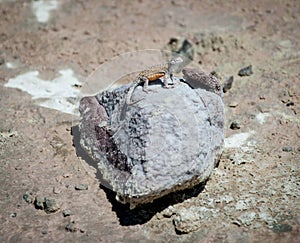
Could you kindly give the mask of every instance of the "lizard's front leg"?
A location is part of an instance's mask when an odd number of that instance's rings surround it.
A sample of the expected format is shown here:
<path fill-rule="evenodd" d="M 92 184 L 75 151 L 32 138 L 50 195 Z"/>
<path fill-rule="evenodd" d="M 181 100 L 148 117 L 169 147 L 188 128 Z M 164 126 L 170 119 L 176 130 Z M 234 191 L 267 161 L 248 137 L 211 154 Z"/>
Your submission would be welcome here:
<path fill-rule="evenodd" d="M 163 77 L 164 81 L 164 88 L 173 88 L 174 83 L 173 78 L 173 74 L 167 75 L 169 74 L 165 74 L 164 79 Z M 172 85 L 171 86 L 168 84 L 168 80 L 169 76 L 172 81 Z"/>

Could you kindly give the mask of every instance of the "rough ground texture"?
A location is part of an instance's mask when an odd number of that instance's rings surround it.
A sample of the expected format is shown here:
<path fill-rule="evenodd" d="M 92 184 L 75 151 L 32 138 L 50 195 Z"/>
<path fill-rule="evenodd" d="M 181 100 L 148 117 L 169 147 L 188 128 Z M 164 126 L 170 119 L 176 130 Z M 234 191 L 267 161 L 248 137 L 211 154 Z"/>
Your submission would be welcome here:
<path fill-rule="evenodd" d="M 114 90 L 101 93 L 94 97 L 86 97 L 82 99 L 80 107 L 82 121 L 79 127 L 81 135 L 80 143 L 98 164 L 98 168 L 112 190 L 117 193 L 117 200 L 124 203 L 130 203 L 131 208 L 138 204 L 149 202 L 175 191 L 190 188 L 206 180 L 211 173 L 222 152 L 224 137 L 223 131 L 224 125 L 224 107 L 221 97 L 212 92 L 201 89 L 193 89 L 186 84 L 177 81 L 172 89 L 163 89 L 160 84 L 152 84 L 147 94 L 143 91 L 141 85 L 135 89 L 131 106 L 126 104 L 126 85 Z M 205 75 L 204 80 L 210 78 Z"/>
<path fill-rule="evenodd" d="M 67 0 L 61 1 L 57 9 L 53 9 L 47 22 L 38 22 L 31 4 L 41 1 L 11 1 L 1 0 L 0 5 L 0 133 L 0 181 L 1 185 L 0 216 L 0 242 L 62 241 L 67 242 L 94 241 L 113 242 L 152 241 L 163 242 L 299 242 L 300 220 L 299 179 L 300 99 L 300 43 L 300 2 L 296 0 L 236 1 L 167 1 L 162 6 L 161 1 L 75 1 Z M 28 93 L 3 86 L 12 78 L 29 71 L 40 70 L 40 78 L 52 80 L 58 76 L 61 68 L 70 68 L 81 82 L 97 67 L 117 54 L 145 48 L 162 48 L 174 37 L 188 38 L 194 47 L 194 65 L 206 72 L 214 71 L 224 83 L 230 75 L 234 77 L 232 87 L 224 94 L 225 110 L 225 149 L 219 164 L 204 187 L 200 185 L 181 194 L 172 195 L 154 203 L 132 211 L 114 200 L 115 195 L 104 187 L 99 188 L 99 180 L 95 178 L 95 171 L 78 157 L 72 144 L 71 117 L 60 112 L 37 106 Z M 34 208 L 35 197 L 55 199 L 57 211 L 50 213 Z M 239 70 L 252 64 L 253 75 L 248 76 L 238 76 Z M 186 235 L 179 232 L 191 232 Z"/>

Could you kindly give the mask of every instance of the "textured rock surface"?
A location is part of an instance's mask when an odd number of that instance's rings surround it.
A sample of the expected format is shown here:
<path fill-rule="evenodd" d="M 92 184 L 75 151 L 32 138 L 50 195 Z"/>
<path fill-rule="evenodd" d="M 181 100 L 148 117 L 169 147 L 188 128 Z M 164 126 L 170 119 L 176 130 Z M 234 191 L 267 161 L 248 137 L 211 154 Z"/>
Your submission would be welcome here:
<path fill-rule="evenodd" d="M 216 217 L 217 210 L 211 209 L 212 208 L 201 207 L 197 207 L 193 206 L 190 208 L 183 208 L 179 210 L 178 211 L 175 216 L 173 220 L 176 230 L 181 233 L 188 233 L 197 230 L 202 226 L 203 226 L 203 221 L 212 219 Z"/>
<path fill-rule="evenodd" d="M 81 137 L 81 144 L 94 160 L 98 161 L 98 167 L 106 181 L 117 194 L 117 199 L 124 203 L 129 203 L 133 207 L 137 204 L 148 202 L 173 191 L 191 187 L 207 179 L 220 155 L 223 144 L 224 109 L 222 99 L 214 93 L 201 89 L 193 89 L 185 83 L 177 82 L 173 89 L 163 89 L 159 83 L 151 85 L 148 93 L 142 91 L 142 87 L 137 87 L 131 101 L 140 101 L 126 107 L 124 106 L 125 98 L 128 87 L 124 86 L 118 89 L 101 93 L 94 97 L 86 97 L 81 100 L 80 109 L 82 120 L 80 127 Z"/>

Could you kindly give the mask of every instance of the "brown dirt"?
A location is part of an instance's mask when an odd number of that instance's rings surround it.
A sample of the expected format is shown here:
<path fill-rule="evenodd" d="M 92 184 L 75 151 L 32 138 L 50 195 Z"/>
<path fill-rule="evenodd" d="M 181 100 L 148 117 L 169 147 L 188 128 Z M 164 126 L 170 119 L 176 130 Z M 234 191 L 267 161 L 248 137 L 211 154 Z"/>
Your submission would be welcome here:
<path fill-rule="evenodd" d="M 0 133 L 0 177 L 1 189 L 0 212 L 0 242 L 38 242 L 43 241 L 84 242 L 119 242 L 146 241 L 169 242 L 300 242 L 300 227 L 299 172 L 300 150 L 300 42 L 300 2 L 296 0 L 276 1 L 271 0 L 261 1 L 166 1 L 162 6 L 161 1 L 74 1 L 68 0 L 62 1 L 58 9 L 52 11 L 50 20 L 44 24 L 38 23 L 32 11 L 31 1 L 2 1 L 0 3 Z M 43 77 L 53 78 L 61 68 L 72 68 L 80 82 L 101 64 L 119 54 L 130 51 L 152 48 L 159 49 L 165 46 L 172 37 L 187 37 L 195 45 L 195 65 L 207 72 L 215 70 L 223 82 L 229 75 L 234 75 L 233 87 L 225 95 L 226 128 L 225 137 L 248 131 L 252 134 L 246 145 L 238 148 L 225 149 L 221 161 L 203 190 L 186 200 L 177 200 L 173 205 L 175 214 L 183 208 L 204 207 L 216 210 L 212 217 L 202 218 L 198 223 L 198 231 L 180 235 L 174 228 L 172 216 L 162 207 L 157 210 L 146 220 L 138 220 L 142 213 L 128 212 L 127 208 L 116 203 L 108 190 L 99 186 L 99 181 L 88 172 L 86 163 L 77 156 L 72 144 L 71 125 L 71 116 L 35 105 L 30 96 L 18 90 L 4 87 L 8 80 L 27 71 L 39 70 Z M 55 213 L 47 214 L 24 201 L 22 197 L 26 192 L 39 196 L 54 198 L 61 209 Z M 250 64 L 253 66 L 253 75 L 246 77 L 237 76 L 239 69 Z M 240 216 L 251 212 L 255 213 L 255 218 L 246 223 Z M 90 185 L 87 191 L 78 191 L 73 188 L 82 183 Z M 232 121 L 238 121 L 241 129 L 233 130 L 229 128 Z M 74 233 L 64 229 L 68 223 L 74 221 Z M 73 215 L 64 218 L 61 212 L 66 209 L 72 210 Z M 12 69 L 5 66 L 9 62 L 17 63 L 17 67 Z M 259 124 L 258 114 L 265 116 L 266 121 Z M 269 220 L 262 217 L 261 213 L 268 213 Z"/>

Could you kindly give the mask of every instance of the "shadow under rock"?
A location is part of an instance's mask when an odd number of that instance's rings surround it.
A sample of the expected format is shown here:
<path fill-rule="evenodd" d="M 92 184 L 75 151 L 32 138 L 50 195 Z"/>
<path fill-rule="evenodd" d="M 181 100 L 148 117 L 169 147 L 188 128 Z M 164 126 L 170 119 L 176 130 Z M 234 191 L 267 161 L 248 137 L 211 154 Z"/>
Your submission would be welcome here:
<path fill-rule="evenodd" d="M 80 144 L 80 133 L 78 125 L 72 127 L 71 132 L 73 136 L 73 144 L 75 147 L 77 155 L 87 162 L 87 164 L 97 169 L 96 176 L 100 183 L 100 188 L 106 193 L 106 197 L 112 205 L 112 209 L 116 214 L 119 219 L 120 224 L 124 226 L 143 224 L 147 222 L 157 213 L 162 211 L 171 205 L 183 202 L 185 200 L 193 197 L 197 197 L 203 190 L 205 186 L 206 182 L 201 183 L 191 188 L 175 192 L 170 193 L 162 197 L 155 200 L 151 203 L 142 204 L 133 209 L 130 209 L 129 204 L 122 204 L 116 200 L 116 193 L 112 191 L 110 186 L 108 182 L 104 180 L 102 175 L 99 170 L 97 166 L 97 162 L 92 159 L 85 151 Z"/>
<path fill-rule="evenodd" d="M 115 200 L 116 193 L 105 187 L 101 185 L 100 186 L 106 193 L 107 198 L 111 202 L 113 211 L 115 211 L 121 225 L 126 226 L 132 225 L 143 224 L 149 221 L 155 214 L 160 212 L 172 205 L 183 202 L 185 200 L 193 197 L 197 197 L 203 190 L 206 182 L 197 185 L 192 188 L 183 190 L 181 191 L 173 192 L 155 200 L 151 203 L 142 204 L 133 209 L 130 209 L 129 204 L 123 204 Z"/>

